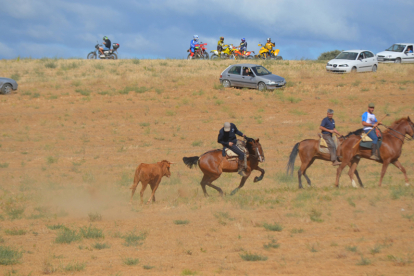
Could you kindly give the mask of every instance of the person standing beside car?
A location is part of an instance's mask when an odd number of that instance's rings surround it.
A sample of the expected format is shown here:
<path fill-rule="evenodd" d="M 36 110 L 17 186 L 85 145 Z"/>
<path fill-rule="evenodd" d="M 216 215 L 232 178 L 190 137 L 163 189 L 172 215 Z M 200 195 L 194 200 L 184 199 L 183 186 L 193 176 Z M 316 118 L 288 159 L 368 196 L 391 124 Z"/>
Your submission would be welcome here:
<path fill-rule="evenodd" d="M 103 39 L 103 46 L 105 47 L 101 48 L 100 46 L 99 50 L 102 55 L 105 53 L 102 51 L 109 51 L 111 47 L 111 42 L 107 36 L 104 36 Z"/>

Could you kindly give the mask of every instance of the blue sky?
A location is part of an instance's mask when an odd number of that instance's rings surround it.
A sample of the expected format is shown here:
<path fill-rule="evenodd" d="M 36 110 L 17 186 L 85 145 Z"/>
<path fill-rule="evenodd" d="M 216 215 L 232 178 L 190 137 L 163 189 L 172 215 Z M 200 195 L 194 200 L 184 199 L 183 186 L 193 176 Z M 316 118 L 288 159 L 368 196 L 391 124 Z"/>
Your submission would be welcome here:
<path fill-rule="evenodd" d="M 259 51 L 257 44 L 270 36 L 285 59 L 314 59 L 326 50 L 367 49 L 377 53 L 397 42 L 413 42 L 414 25 L 412 18 L 414 11 L 414 0 L 348 0 L 344 1 L 326 0 L 258 0 L 254 1 L 182 0 L 149 0 L 145 1 L 131 0 L 82 0 L 0 0 L 1 13 L 0 20 L 0 59 L 16 58 L 17 56 L 37 58 L 46 57 L 57 57 L 61 58 L 78 57 L 84 58 L 105 35 L 115 42 L 120 43 L 119 58 L 185 58 L 188 47 L 193 35 L 198 34 L 202 42 L 207 42 L 209 50 L 215 49 L 218 38 L 224 35 L 226 43 L 239 44 L 242 37 L 246 38 L 250 50 Z"/>

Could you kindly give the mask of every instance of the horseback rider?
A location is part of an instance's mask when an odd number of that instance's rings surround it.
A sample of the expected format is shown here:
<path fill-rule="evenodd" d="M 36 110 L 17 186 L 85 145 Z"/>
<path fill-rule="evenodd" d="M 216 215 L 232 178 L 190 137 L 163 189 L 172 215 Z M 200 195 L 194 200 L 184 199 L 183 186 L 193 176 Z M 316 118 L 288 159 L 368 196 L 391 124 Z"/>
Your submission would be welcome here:
<path fill-rule="evenodd" d="M 225 148 L 228 148 L 238 155 L 238 173 L 243 176 L 244 176 L 244 171 L 247 167 L 246 155 L 236 146 L 237 144 L 237 139 L 236 134 L 245 138 L 246 138 L 246 135 L 245 135 L 237 129 L 237 128 L 233 123 L 225 122 L 223 128 L 221 128 L 218 137 L 218 143 L 222 144 L 223 146 L 223 156 L 227 155 L 225 154 Z"/>
<path fill-rule="evenodd" d="M 217 46 L 217 50 L 220 54 L 223 50 L 224 42 L 224 37 L 220 37 L 220 41 L 219 39 Z"/>
<path fill-rule="evenodd" d="M 375 130 L 371 131 L 369 131 L 373 128 L 379 127 L 377 126 L 382 124 L 380 123 L 382 122 L 378 122 L 375 115 L 373 113 L 375 108 L 375 104 L 371 102 L 368 106 L 368 111 L 362 114 L 362 124 L 364 127 L 363 129 L 368 135 L 372 140 L 372 148 L 371 155 L 370 159 L 379 160 L 380 160 L 379 156 L 378 155 L 378 146 L 377 148 L 378 141 L 378 137 Z"/>
<path fill-rule="evenodd" d="M 336 149 L 335 144 L 332 137 L 332 133 L 334 133 L 340 135 L 338 131 L 336 130 L 335 126 L 335 122 L 333 118 L 334 111 L 332 109 L 328 109 L 327 111 L 327 115 L 328 116 L 323 119 L 319 128 L 322 132 L 322 136 L 323 138 L 326 142 L 329 150 L 332 163 L 333 166 L 337 166 L 341 164 L 342 163 L 337 160 Z"/>

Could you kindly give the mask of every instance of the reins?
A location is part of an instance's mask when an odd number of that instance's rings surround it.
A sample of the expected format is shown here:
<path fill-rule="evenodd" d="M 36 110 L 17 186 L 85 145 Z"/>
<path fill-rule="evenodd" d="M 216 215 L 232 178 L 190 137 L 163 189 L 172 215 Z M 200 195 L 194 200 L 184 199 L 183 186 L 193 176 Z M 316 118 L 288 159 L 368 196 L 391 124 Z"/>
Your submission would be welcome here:
<path fill-rule="evenodd" d="M 405 140 L 408 141 L 414 140 L 410 137 L 407 137 L 406 134 L 402 134 L 402 133 L 394 129 L 383 124 L 383 126 L 387 129 L 391 131 L 389 132 L 387 132 L 398 139 L 404 143 Z M 394 132 L 402 136 L 403 138 L 398 137 L 398 136 L 391 132 Z M 409 124 L 413 130 L 414 132 L 414 128 L 410 123 L 410 121 Z"/>

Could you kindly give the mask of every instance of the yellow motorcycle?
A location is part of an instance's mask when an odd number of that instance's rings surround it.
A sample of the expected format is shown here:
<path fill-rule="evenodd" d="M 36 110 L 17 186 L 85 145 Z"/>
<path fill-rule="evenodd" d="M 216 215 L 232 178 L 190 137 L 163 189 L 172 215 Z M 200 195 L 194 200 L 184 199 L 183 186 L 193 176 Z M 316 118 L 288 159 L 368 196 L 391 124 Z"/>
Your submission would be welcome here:
<path fill-rule="evenodd" d="M 210 52 L 212 53 L 211 58 L 212 59 L 219 59 L 217 58 L 226 59 L 234 59 L 235 57 L 234 52 L 236 49 L 232 44 L 228 45 L 223 45 L 223 48 L 224 50 L 220 52 L 216 50 L 211 50 Z"/>
<path fill-rule="evenodd" d="M 257 58 L 264 59 L 268 59 L 283 60 L 283 57 L 278 55 L 280 51 L 279 49 L 269 50 L 270 49 L 266 48 L 266 45 L 258 44 L 258 46 L 262 47 L 259 51 L 259 55 L 254 56 Z"/>

